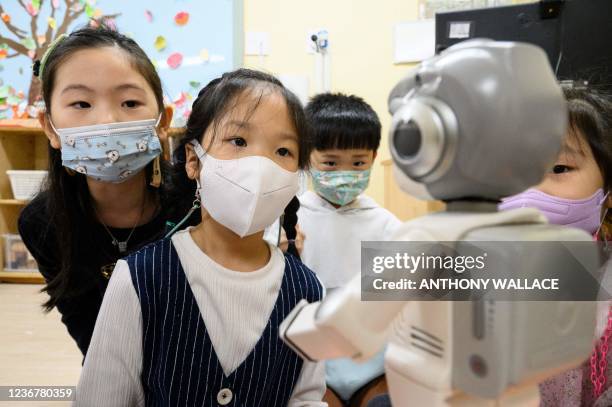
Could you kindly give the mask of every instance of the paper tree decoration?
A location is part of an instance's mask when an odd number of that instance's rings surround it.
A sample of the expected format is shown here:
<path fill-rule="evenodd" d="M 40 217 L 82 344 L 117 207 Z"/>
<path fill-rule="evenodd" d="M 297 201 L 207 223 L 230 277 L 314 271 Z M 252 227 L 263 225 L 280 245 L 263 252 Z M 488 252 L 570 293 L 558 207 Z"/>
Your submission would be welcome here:
<path fill-rule="evenodd" d="M 42 57 L 50 44 L 56 37 L 67 32 L 69 26 L 84 14 L 89 17 L 92 24 L 114 26 L 114 19 L 120 15 L 103 15 L 100 10 L 95 8 L 93 0 L 63 0 L 64 7 L 60 13 L 60 0 L 51 0 L 50 15 L 41 16 L 41 10 L 46 0 L 14 0 L 20 5 L 24 12 L 28 14 L 30 23 L 28 27 L 19 27 L 14 24 L 14 20 L 4 9 L 0 2 L 0 28 L 4 25 L 0 32 L 0 59 L 9 58 L 25 57 L 33 62 Z M 40 95 L 41 85 L 37 77 L 32 76 L 27 97 L 28 105 L 33 105 Z M 39 35 L 39 27 L 43 33 Z"/>

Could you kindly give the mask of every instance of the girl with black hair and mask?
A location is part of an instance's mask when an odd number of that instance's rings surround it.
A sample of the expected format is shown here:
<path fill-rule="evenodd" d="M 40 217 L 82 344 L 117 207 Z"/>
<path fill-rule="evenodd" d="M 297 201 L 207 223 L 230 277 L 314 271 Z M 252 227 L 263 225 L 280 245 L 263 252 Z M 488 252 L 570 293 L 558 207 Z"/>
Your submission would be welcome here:
<path fill-rule="evenodd" d="M 323 363 L 304 361 L 279 339 L 279 325 L 300 300 L 312 302 L 322 299 L 323 288 L 312 271 L 302 265 L 292 244 L 287 254 L 263 239 L 264 230 L 284 213 L 286 232 L 290 240 L 295 236 L 299 170 L 307 167 L 310 149 L 308 124 L 299 100 L 274 77 L 257 71 L 242 69 L 224 75 L 208 84 L 194 101 L 185 136 L 173 156 L 176 168 L 173 184 L 175 194 L 195 198 L 193 208 L 201 212 L 201 223 L 144 248 L 117 263 L 102 306 L 77 391 L 77 405 L 89 406 L 144 405 L 188 406 L 192 405 L 281 406 L 326 406 L 321 400 L 325 391 Z"/>
<path fill-rule="evenodd" d="M 44 306 L 47 311 L 57 308 L 68 331 L 84 355 L 87 351 L 96 319 L 109 278 L 117 260 L 164 235 L 166 219 L 170 216 L 162 181 L 161 140 L 165 138 L 172 118 L 172 109 L 164 107 L 161 81 L 153 65 L 141 48 L 131 39 L 115 31 L 102 27 L 78 29 L 69 35 L 62 35 L 51 45 L 41 61 L 35 64 L 34 72 L 42 82 L 42 95 L 47 109 L 38 117 L 49 142 L 49 175 L 43 190 L 22 211 L 18 223 L 20 235 L 37 262 L 39 270 L 46 280 L 45 290 L 50 296 Z"/>

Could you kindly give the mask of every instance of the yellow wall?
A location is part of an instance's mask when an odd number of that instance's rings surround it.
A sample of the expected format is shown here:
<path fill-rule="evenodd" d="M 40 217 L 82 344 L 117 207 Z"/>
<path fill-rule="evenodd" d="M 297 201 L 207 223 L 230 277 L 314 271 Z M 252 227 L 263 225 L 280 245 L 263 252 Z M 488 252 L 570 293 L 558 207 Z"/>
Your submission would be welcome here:
<path fill-rule="evenodd" d="M 389 157 L 387 135 L 390 118 L 386 109 L 386 101 L 389 91 L 406 73 L 411 66 L 393 64 L 393 27 L 397 22 L 417 19 L 418 0 L 244 0 L 244 32 L 266 32 L 270 33 L 270 52 L 267 57 L 245 56 L 245 66 L 265 70 L 274 74 L 292 74 L 309 76 L 311 96 L 315 89 L 314 66 L 315 56 L 306 52 L 307 30 L 321 28 L 329 30 L 332 91 L 351 93 L 363 97 L 377 112 L 383 125 L 382 141 L 378 159 L 373 170 L 371 183 L 367 193 L 383 205 L 384 183 L 381 161 Z"/>

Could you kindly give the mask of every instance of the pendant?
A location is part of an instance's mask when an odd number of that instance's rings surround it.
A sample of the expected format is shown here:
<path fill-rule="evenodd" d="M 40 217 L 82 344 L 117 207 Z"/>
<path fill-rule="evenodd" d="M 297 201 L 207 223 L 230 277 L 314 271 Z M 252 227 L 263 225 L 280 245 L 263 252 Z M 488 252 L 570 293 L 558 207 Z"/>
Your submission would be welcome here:
<path fill-rule="evenodd" d="M 127 241 L 119 241 L 115 240 L 114 239 L 113 244 L 118 247 L 118 249 L 121 254 L 125 253 L 127 250 Z"/>

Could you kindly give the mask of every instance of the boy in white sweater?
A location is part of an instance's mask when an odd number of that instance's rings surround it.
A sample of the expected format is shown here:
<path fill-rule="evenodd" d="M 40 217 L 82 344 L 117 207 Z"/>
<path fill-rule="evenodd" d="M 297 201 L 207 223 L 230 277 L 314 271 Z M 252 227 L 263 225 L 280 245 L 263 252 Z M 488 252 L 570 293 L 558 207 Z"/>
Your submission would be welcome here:
<path fill-rule="evenodd" d="M 388 240 L 400 223 L 394 215 L 363 193 L 368 185 L 371 169 L 376 157 L 381 137 L 381 124 L 374 110 L 362 99 L 355 96 L 325 93 L 314 97 L 306 107 L 306 113 L 313 131 L 314 148 L 311 154 L 311 166 L 310 171 L 314 192 L 308 191 L 299 197 L 301 206 L 298 212 L 298 223 L 305 238 L 303 244 L 302 261 L 319 276 L 328 293 L 344 285 L 360 271 L 361 241 Z M 348 360 L 334 360 L 326 365 L 327 385 L 344 403 L 348 403 L 377 381 L 384 374 L 382 353 L 366 364 L 354 364 Z"/>

